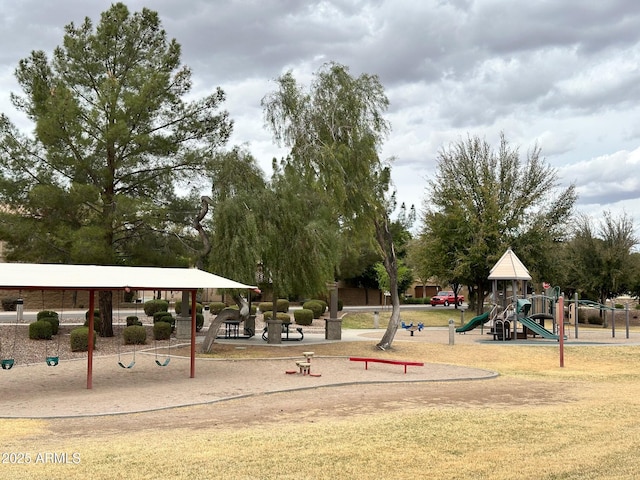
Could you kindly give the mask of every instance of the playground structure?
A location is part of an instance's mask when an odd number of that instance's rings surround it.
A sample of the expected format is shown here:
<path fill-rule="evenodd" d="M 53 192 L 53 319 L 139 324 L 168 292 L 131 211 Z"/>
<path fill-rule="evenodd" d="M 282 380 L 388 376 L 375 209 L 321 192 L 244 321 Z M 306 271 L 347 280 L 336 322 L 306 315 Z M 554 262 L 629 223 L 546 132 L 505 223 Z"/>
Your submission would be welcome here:
<path fill-rule="evenodd" d="M 508 249 L 492 269 L 488 278 L 493 282 L 490 310 L 474 317 L 455 331 L 459 333 L 464 333 L 480 327 L 482 332 L 487 327 L 494 340 L 512 340 L 534 338 L 538 337 L 560 341 L 568 338 L 569 328 L 573 324 L 575 340 L 579 337 L 579 322 L 578 313 L 580 308 L 586 308 L 600 312 L 605 328 L 607 315 L 611 316 L 612 337 L 615 337 L 615 307 L 604 305 L 588 300 L 580 300 L 576 297 L 569 301 L 568 318 L 565 318 L 564 297 L 559 287 L 547 288 L 543 294 L 528 294 L 527 282 L 532 279 L 528 271 L 512 250 Z M 629 338 L 629 309 L 627 305 L 626 312 L 626 338 Z"/>
<path fill-rule="evenodd" d="M 493 340 L 510 340 L 525 339 L 538 336 L 542 338 L 557 340 L 564 336 L 564 317 L 563 308 L 558 308 L 559 296 L 559 289 L 554 289 L 554 295 L 528 295 L 527 283 L 532 279 L 527 269 L 509 247 L 492 269 L 488 278 L 492 283 L 491 306 L 490 310 L 473 318 L 466 324 L 456 329 L 457 333 L 464 333 L 479 327 L 483 332 L 486 324 L 489 329 L 489 333 L 493 335 Z M 546 324 L 547 319 L 552 322 L 550 330 Z"/>

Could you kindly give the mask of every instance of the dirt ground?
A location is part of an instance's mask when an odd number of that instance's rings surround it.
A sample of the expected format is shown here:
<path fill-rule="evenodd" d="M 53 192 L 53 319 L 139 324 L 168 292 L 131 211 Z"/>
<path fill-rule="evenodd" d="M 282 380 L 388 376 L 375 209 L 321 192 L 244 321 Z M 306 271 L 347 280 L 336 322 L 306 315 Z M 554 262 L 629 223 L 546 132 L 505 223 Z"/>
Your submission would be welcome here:
<path fill-rule="evenodd" d="M 170 365 L 162 368 L 155 365 L 156 355 L 153 349 L 137 352 L 133 369 L 123 369 L 118 366 L 118 355 L 106 355 L 93 358 L 92 389 L 87 389 L 87 359 L 67 360 L 52 368 L 43 363 L 22 365 L 0 374 L 0 410 L 3 418 L 50 418 L 50 428 L 64 436 L 79 437 L 101 431 L 119 433 L 147 428 L 196 428 L 220 424 L 226 426 L 276 423 L 285 419 L 312 422 L 319 418 L 351 416 L 392 409 L 409 409 L 427 406 L 458 405 L 468 408 L 566 402 L 571 400 L 571 388 L 562 384 L 499 377 L 495 372 L 469 367 L 426 363 L 423 367 L 408 367 L 406 375 L 400 365 L 372 364 L 365 370 L 363 363 L 349 361 L 349 357 L 313 357 L 312 376 L 285 373 L 296 370 L 295 358 L 290 358 L 284 346 L 281 358 L 235 360 L 197 358 L 194 378 L 190 378 L 190 362 L 188 357 L 172 355 Z M 447 330 L 434 330 L 411 337 L 400 331 L 395 341 L 447 343 Z M 456 335 L 456 342 L 471 343 L 486 340 L 480 335 Z M 379 337 L 379 332 L 358 333 L 359 340 L 368 341 Z M 133 359 L 130 353 L 121 359 L 126 365 Z M 158 410 L 167 411 L 166 415 L 159 415 Z"/>

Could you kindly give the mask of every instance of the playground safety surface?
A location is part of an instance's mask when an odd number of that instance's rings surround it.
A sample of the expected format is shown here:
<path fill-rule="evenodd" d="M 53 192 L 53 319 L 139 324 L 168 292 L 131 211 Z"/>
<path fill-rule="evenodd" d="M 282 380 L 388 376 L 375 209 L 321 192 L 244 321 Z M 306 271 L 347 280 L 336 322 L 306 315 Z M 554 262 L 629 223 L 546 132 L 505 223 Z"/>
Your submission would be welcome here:
<path fill-rule="evenodd" d="M 62 362 L 57 367 L 49 367 L 43 362 L 33 365 L 17 365 L 9 371 L 0 372 L 0 398 L 1 418 L 58 418 L 115 415 L 211 404 L 236 399 L 252 399 L 268 405 L 265 395 L 283 393 L 301 395 L 301 392 L 319 392 L 327 387 L 350 390 L 362 396 L 374 385 L 392 383 L 399 393 L 412 384 L 422 384 L 435 391 L 437 385 L 446 382 L 466 380 L 488 380 L 498 376 L 495 372 L 469 367 L 425 363 L 424 367 L 408 367 L 406 375 L 400 365 L 371 364 L 366 371 L 362 364 L 350 362 L 348 357 L 312 357 L 311 372 L 320 376 L 284 373 L 296 368 L 294 358 L 236 360 L 196 359 L 195 378 L 189 378 L 189 358 L 173 356 L 168 367 L 156 367 L 153 351 L 140 351 L 135 366 L 130 369 L 119 368 L 117 356 L 95 357 L 93 363 L 93 389 L 86 389 L 87 358 Z M 627 340 L 623 331 L 617 333 L 618 338 L 611 339 L 611 331 L 581 332 L 580 339 L 568 339 L 565 345 L 597 345 L 638 344 L 640 337 L 637 333 Z M 408 341 L 448 343 L 448 329 L 426 329 L 412 337 L 402 329 L 397 333 L 396 342 Z M 346 333 L 342 339 L 369 341 L 380 337 L 383 330 Z M 465 335 L 455 335 L 455 343 L 476 343 L 489 341 L 486 334 L 471 332 Z M 531 340 L 542 345 L 557 345 L 557 342 Z M 463 384 L 476 386 L 479 382 L 458 382 Z M 283 358 L 287 355 L 285 346 L 282 351 Z M 504 344 L 526 344 L 520 341 Z"/>

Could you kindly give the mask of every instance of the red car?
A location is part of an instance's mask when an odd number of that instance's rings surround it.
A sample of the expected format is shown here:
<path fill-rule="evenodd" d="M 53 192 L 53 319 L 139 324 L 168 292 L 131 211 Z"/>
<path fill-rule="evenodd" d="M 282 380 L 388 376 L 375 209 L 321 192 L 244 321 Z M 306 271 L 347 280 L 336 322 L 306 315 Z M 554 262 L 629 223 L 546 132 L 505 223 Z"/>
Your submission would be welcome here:
<path fill-rule="evenodd" d="M 448 306 L 451 304 L 455 304 L 456 300 L 455 296 L 453 291 L 440 291 L 439 293 L 431 298 L 430 302 L 432 306 L 441 305 Z M 462 305 L 464 300 L 464 296 L 458 295 L 457 299 L 458 305 Z"/>

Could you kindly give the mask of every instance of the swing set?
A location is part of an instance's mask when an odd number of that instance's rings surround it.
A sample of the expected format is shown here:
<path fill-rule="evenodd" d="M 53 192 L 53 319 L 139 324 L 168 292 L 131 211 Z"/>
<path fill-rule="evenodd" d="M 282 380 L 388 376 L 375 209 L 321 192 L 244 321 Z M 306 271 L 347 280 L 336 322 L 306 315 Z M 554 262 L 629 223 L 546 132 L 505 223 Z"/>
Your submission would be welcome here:
<path fill-rule="evenodd" d="M 127 364 L 122 361 L 121 349 L 120 346 L 121 342 L 118 340 L 118 365 L 122 368 L 126 369 L 130 369 L 134 367 L 136 362 L 136 344 L 134 341 L 133 348 L 132 357 L 131 362 Z M 171 343 L 169 338 L 169 344 L 167 356 L 163 361 L 159 360 L 157 339 L 154 338 L 154 343 L 155 363 L 157 366 L 164 367 L 168 366 L 170 362 L 170 353 Z M 119 298 L 118 301 L 118 307 L 117 311 L 118 315 L 118 322 L 120 322 Z M 138 313 L 136 303 L 136 319 Z"/>

